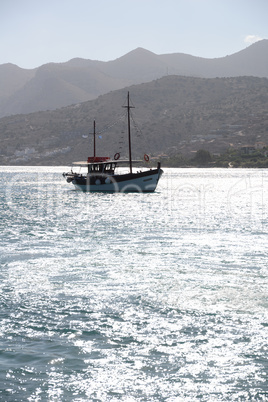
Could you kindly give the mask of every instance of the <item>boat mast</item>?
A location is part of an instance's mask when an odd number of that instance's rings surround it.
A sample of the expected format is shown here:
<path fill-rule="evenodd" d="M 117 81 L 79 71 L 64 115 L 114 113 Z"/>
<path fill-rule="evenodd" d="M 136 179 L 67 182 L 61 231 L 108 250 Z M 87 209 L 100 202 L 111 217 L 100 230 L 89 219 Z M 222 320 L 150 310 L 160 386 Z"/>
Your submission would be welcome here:
<path fill-rule="evenodd" d="M 127 106 L 124 106 L 122 107 L 127 108 L 128 122 L 128 135 L 129 153 L 129 161 L 130 173 L 132 173 L 132 162 L 131 145 L 131 140 L 130 123 L 130 109 L 133 108 L 134 108 L 134 106 L 130 106 L 130 100 L 129 93 L 128 91 L 127 100 Z"/>
<path fill-rule="evenodd" d="M 93 132 L 94 144 L 94 159 L 96 156 L 96 137 L 95 139 L 96 135 L 96 123 L 94 119 L 94 126 L 93 124 L 94 128 Z"/>

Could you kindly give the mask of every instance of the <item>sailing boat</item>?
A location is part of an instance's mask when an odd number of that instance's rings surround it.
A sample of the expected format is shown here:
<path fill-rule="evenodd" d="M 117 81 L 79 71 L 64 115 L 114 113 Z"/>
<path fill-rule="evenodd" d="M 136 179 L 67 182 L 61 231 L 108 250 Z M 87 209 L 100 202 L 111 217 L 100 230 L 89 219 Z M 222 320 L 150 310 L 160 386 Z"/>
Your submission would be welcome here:
<path fill-rule="evenodd" d="M 131 141 L 130 109 L 134 106 L 130 106 L 130 99 L 128 91 L 127 100 L 127 106 L 122 106 L 127 109 L 128 135 L 128 140 L 129 156 L 128 160 L 120 160 L 120 154 L 116 153 L 113 158 L 96 156 L 96 125 L 94 120 L 94 153 L 93 157 L 88 157 L 87 162 L 74 162 L 73 165 L 83 167 L 87 169 L 85 173 L 76 173 L 71 170 L 71 172 L 63 173 L 68 183 L 72 183 L 75 187 L 75 188 L 83 191 L 96 192 L 154 192 L 156 188 L 163 171 L 159 162 L 158 163 L 156 168 L 136 171 L 134 171 L 133 164 L 143 162 L 132 160 Z M 127 163 L 130 172 L 120 173 L 119 167 L 126 166 Z M 145 161 L 149 162 L 149 156 L 145 154 L 144 157 Z"/>

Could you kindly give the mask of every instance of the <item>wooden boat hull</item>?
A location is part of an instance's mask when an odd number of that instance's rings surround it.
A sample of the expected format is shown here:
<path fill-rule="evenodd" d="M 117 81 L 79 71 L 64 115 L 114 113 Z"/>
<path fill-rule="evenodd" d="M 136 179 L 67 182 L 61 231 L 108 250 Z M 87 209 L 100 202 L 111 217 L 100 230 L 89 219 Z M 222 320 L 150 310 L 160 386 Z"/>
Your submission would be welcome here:
<path fill-rule="evenodd" d="M 126 193 L 133 192 L 154 192 L 161 176 L 163 172 L 161 168 L 157 168 L 142 172 L 132 173 L 113 175 L 113 176 L 105 174 L 91 175 L 74 175 L 71 181 L 74 185 L 76 189 L 89 192 L 122 192 Z"/>

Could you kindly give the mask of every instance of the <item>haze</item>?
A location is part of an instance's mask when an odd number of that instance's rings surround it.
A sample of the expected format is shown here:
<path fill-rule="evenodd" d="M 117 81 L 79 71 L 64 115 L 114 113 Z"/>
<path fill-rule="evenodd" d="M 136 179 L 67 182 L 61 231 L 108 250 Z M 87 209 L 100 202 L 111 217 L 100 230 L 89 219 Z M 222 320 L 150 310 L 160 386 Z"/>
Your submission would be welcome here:
<path fill-rule="evenodd" d="M 201 57 L 214 58 L 232 54 L 259 40 L 268 37 L 268 26 L 267 22 L 268 8 L 268 0 L 134 0 L 64 0 L 48 0 L 44 2 L 33 0 L 2 0 L 0 7 L 0 29 L 1 39 L 0 64 L 12 63 L 24 68 L 33 68 L 49 62 L 64 62 L 76 57 L 102 61 L 112 60 L 138 47 L 142 47 L 158 54 L 181 52 Z"/>

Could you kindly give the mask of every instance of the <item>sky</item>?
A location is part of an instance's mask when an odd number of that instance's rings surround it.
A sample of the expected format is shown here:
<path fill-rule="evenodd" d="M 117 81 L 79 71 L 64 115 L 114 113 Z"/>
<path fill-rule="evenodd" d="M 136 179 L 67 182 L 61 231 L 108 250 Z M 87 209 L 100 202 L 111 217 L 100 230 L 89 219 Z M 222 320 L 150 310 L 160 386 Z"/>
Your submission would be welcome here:
<path fill-rule="evenodd" d="M 106 61 L 116 59 L 137 48 L 141 47 L 157 54 L 176 53 L 184 53 L 207 58 L 223 57 L 238 52 L 256 41 L 268 38 L 268 0 L 44 0 L 0 0 L 0 64 L 13 63 L 22 68 L 31 69 L 50 62 L 64 62 L 77 57 L 86 59 Z"/>

